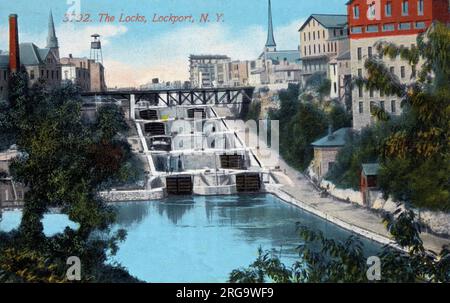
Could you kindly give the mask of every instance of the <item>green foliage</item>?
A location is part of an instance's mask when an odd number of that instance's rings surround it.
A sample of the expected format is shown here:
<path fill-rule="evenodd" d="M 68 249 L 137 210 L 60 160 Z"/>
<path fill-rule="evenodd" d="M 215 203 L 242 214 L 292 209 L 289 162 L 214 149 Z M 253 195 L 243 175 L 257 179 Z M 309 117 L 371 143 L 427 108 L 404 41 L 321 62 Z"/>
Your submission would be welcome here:
<path fill-rule="evenodd" d="M 16 134 L 18 146 L 22 156 L 14 161 L 11 167 L 13 177 L 27 186 L 28 190 L 25 194 L 23 214 L 19 229 L 10 233 L 0 245 L 0 256 L 5 249 L 13 249 L 8 258 L 0 260 L 0 270 L 19 277 L 25 281 L 35 281 L 34 274 L 39 281 L 57 279 L 53 276 L 64 277 L 61 268 L 65 268 L 65 260 L 70 256 L 78 256 L 82 261 L 84 281 L 100 281 L 96 274 L 104 270 L 108 254 L 114 254 L 117 250 L 117 242 L 125 239 L 125 232 L 120 230 L 112 234 L 110 228 L 115 219 L 115 211 L 96 195 L 99 188 L 110 180 L 119 178 L 123 171 L 123 165 L 131 156 L 129 144 L 116 139 L 116 133 L 128 129 L 123 116 L 117 107 L 107 106 L 99 109 L 97 129 L 85 124 L 81 117 L 81 105 L 78 92 L 75 87 L 68 85 L 50 92 L 46 91 L 41 83 L 37 83 L 29 91 L 22 81 L 24 77 L 14 73 L 12 77 L 9 113 Z M 43 232 L 42 218 L 50 207 L 58 207 L 79 227 L 75 230 L 68 228 L 62 233 L 47 238 Z M 42 258 L 55 265 L 54 272 L 41 272 L 40 263 Z M 22 262 L 22 254 L 29 262 Z M 110 273 L 115 272 L 108 267 Z"/>
<path fill-rule="evenodd" d="M 129 128 L 125 120 L 123 113 L 117 105 L 113 104 L 104 105 L 98 110 L 96 122 L 94 129 L 98 132 L 101 139 L 105 141 L 110 141 L 119 133 L 127 131 Z"/>
<path fill-rule="evenodd" d="M 257 122 L 257 124 L 260 122 L 258 122 L 261 118 L 261 102 L 259 101 L 252 101 L 252 102 L 249 107 L 249 110 L 244 120 L 246 121 L 253 120 Z"/>
<path fill-rule="evenodd" d="M 417 47 L 408 48 L 403 46 L 399 47 L 392 43 L 381 42 L 377 44 L 378 53 L 393 58 L 399 57 L 410 64 L 414 72 L 411 79 L 411 84 L 402 84 L 398 77 L 391 73 L 384 63 L 376 58 L 369 59 L 364 63 L 368 73 L 367 79 L 355 79 L 356 84 L 363 85 L 368 89 L 379 90 L 388 96 L 393 95 L 402 98 L 403 113 L 401 119 L 395 119 L 377 106 L 371 106 L 371 113 L 378 122 L 368 131 L 361 133 L 361 139 L 369 133 L 378 134 L 377 138 L 368 142 L 361 140 L 350 143 L 338 154 L 336 167 L 330 171 L 328 178 L 335 182 L 340 186 L 357 188 L 358 184 L 357 180 L 362 162 L 379 161 L 381 165 L 379 184 L 385 195 L 411 204 L 416 207 L 448 211 L 450 210 L 450 144 L 448 138 L 450 138 L 450 66 L 450 30 L 441 24 L 436 24 L 425 34 L 418 37 Z M 416 69 L 420 60 L 422 64 L 420 70 Z"/>
<path fill-rule="evenodd" d="M 351 113 L 347 112 L 344 107 L 338 104 L 333 106 L 332 105 L 329 115 L 330 124 L 331 124 L 333 131 L 340 130 L 338 129 L 344 128 L 348 128 L 352 127 L 352 117 Z"/>
<path fill-rule="evenodd" d="M 306 227 L 299 224 L 299 231 L 303 242 L 299 247 L 299 260 L 291 267 L 286 267 L 275 254 L 260 251 L 258 259 L 248 267 L 235 270 L 229 275 L 229 281 L 233 283 L 289 282 L 296 283 L 360 283 L 369 282 L 366 275 L 368 269 L 367 258 L 364 254 L 364 245 L 354 235 L 343 241 L 337 241 L 325 238 L 321 232 L 315 232 Z M 386 245 L 378 255 L 381 262 L 381 282 L 432 282 L 436 283 L 443 282 L 450 283 L 450 252 L 449 247 L 443 247 L 441 252 L 438 256 L 433 252 L 425 250 L 420 235 L 420 227 L 413 212 L 398 210 L 395 216 L 389 216 L 385 218 L 389 230 L 402 250 L 399 250 Z"/>
<path fill-rule="evenodd" d="M 339 188 L 352 188 L 359 191 L 360 176 L 362 164 L 367 163 L 375 163 L 379 162 L 383 144 L 392 131 L 405 121 L 401 119 L 392 119 L 391 121 L 384 123 L 379 123 L 371 127 L 364 128 L 359 134 L 355 132 L 351 134 L 343 148 L 338 152 L 335 164 L 330 170 L 325 178 L 335 183 Z"/>
<path fill-rule="evenodd" d="M 284 90 L 279 92 L 280 104 L 280 110 L 269 112 L 269 120 L 279 120 L 280 130 L 280 150 L 283 157 L 289 164 L 299 169 L 303 170 L 307 168 L 313 158 L 313 149 L 310 144 L 327 133 L 328 127 L 331 123 L 333 130 L 351 126 L 351 116 L 341 105 L 335 104 L 331 104 L 324 109 L 321 104 L 298 100 L 298 96 L 299 92 L 298 87 L 291 87 L 287 90 Z M 304 97 L 308 95 L 301 95 Z"/>

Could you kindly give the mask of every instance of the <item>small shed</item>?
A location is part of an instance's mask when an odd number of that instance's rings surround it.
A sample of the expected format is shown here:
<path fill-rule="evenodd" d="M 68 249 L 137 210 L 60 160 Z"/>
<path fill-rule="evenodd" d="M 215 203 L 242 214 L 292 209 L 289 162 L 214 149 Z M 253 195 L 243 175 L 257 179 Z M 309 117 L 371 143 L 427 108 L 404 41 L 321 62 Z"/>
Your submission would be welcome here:
<path fill-rule="evenodd" d="M 351 128 L 342 128 L 332 133 L 330 128 L 328 135 L 323 137 L 316 141 L 311 144 L 314 149 L 314 159 L 313 168 L 314 172 L 320 179 L 324 177 L 333 166 L 335 163 L 337 155 L 339 151 L 346 143 L 349 136 L 351 132 Z"/>
<path fill-rule="evenodd" d="M 363 198 L 364 205 L 370 205 L 372 201 L 371 200 L 372 196 L 374 196 L 370 193 L 378 190 L 378 178 L 380 166 L 378 163 L 370 163 L 366 164 L 362 164 L 362 167 L 360 185 L 361 191 Z"/>

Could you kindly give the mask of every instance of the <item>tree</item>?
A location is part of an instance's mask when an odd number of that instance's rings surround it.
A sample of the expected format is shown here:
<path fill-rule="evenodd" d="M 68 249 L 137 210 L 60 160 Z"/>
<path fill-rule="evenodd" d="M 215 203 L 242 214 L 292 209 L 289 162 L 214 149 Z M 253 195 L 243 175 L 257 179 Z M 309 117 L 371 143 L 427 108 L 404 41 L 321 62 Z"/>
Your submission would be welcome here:
<path fill-rule="evenodd" d="M 17 143 L 22 156 L 14 161 L 11 168 L 13 177 L 27 186 L 28 190 L 25 194 L 23 214 L 19 229 L 4 236 L 0 245 L 0 251 L 11 249 L 0 261 L 0 268 L 7 277 L 15 277 L 27 281 L 46 281 L 55 275 L 63 277 L 62 269 L 68 256 L 78 256 L 82 263 L 84 279 L 98 281 L 99 275 L 103 276 L 114 273 L 124 275 L 119 267 L 117 272 L 110 266 L 105 265 L 108 255 L 117 252 L 117 242 L 126 238 L 123 229 L 113 233 L 110 228 L 115 219 L 115 211 L 97 196 L 97 191 L 103 183 L 120 175 L 126 157 L 129 153 L 129 146 L 125 143 L 115 140 L 115 132 L 125 129 L 123 117 L 115 108 L 100 109 L 100 121 L 98 130 L 86 125 L 81 118 L 81 105 L 77 91 L 70 85 L 48 92 L 40 82 L 29 89 L 21 84 L 24 77 L 19 74 L 12 75 L 12 92 L 10 100 L 10 114 L 14 127 L 17 131 Z M 62 233 L 49 237 L 45 236 L 43 232 L 42 218 L 50 207 L 58 207 L 79 227 L 75 230 L 68 228 Z M 51 271 L 40 271 L 42 259 L 54 265 Z M 21 275 L 27 269 L 31 275 Z"/>
<path fill-rule="evenodd" d="M 301 238 L 305 242 L 299 246 L 299 260 L 290 267 L 285 266 L 278 257 L 270 252 L 259 251 L 259 256 L 255 262 L 248 267 L 235 270 L 230 273 L 229 282 L 236 283 L 288 282 L 297 283 L 357 283 L 369 282 L 366 275 L 368 268 L 366 264 L 368 258 L 364 254 L 364 245 L 357 237 L 352 236 L 342 242 L 328 239 L 320 232 L 315 232 L 299 223 L 298 226 Z M 387 227 L 403 251 L 386 245 L 378 255 L 381 262 L 381 282 L 442 282 L 446 283 L 450 282 L 450 250 L 448 246 L 443 247 L 441 253 L 437 256 L 434 252 L 426 251 L 420 238 L 420 225 L 416 220 L 413 212 L 398 210 L 395 215 L 385 217 Z"/>
<path fill-rule="evenodd" d="M 377 45 L 378 52 L 385 56 L 393 58 L 400 57 L 409 62 L 413 71 L 412 82 L 408 85 L 402 84 L 396 76 L 390 73 L 384 63 L 376 58 L 368 59 L 365 64 L 368 74 L 368 79 L 358 79 L 359 83 L 373 89 L 377 89 L 388 95 L 393 95 L 401 97 L 405 114 L 412 123 L 393 131 L 385 141 L 381 152 L 382 160 L 382 168 L 380 174 L 380 184 L 386 196 L 390 195 L 416 206 L 449 211 L 450 207 L 450 184 L 448 176 L 450 176 L 450 146 L 449 142 L 450 132 L 449 115 L 450 117 L 450 56 L 450 29 L 440 23 L 430 27 L 427 32 L 419 36 L 417 40 L 417 47 L 406 48 L 382 42 Z M 386 121 L 390 117 L 378 108 L 375 113 L 379 120 Z M 408 180 L 403 187 L 399 186 L 399 180 Z M 418 64 L 423 62 L 419 71 Z"/>

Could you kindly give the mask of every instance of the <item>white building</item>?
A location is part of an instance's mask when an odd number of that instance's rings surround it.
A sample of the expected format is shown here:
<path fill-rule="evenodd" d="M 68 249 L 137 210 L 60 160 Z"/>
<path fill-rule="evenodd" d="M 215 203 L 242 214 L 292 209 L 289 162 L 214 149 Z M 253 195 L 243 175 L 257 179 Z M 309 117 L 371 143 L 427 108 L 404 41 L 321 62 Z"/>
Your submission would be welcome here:
<path fill-rule="evenodd" d="M 203 88 L 220 87 L 229 86 L 229 69 L 231 60 L 228 56 L 222 55 L 192 55 L 189 57 L 190 69 L 190 81 L 193 88 Z"/>

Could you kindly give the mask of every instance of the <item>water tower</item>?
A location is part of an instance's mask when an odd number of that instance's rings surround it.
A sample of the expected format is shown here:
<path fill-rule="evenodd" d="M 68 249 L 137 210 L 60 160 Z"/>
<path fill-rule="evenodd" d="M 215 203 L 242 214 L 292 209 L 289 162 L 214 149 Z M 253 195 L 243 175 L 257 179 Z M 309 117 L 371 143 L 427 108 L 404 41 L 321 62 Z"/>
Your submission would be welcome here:
<path fill-rule="evenodd" d="M 94 34 L 90 36 L 94 39 L 91 41 L 90 58 L 90 59 L 100 63 L 103 64 L 103 58 L 101 45 L 100 36 L 99 34 Z"/>

